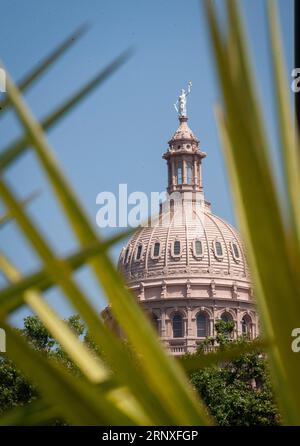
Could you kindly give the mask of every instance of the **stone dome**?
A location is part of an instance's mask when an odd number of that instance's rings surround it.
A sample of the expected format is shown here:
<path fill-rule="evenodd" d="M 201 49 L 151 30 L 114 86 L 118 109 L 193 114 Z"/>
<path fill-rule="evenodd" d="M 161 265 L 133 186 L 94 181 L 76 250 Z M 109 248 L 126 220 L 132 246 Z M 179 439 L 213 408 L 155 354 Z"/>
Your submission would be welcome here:
<path fill-rule="evenodd" d="M 163 212 L 152 227 L 145 227 L 137 231 L 122 250 L 119 260 L 119 267 L 123 270 L 127 283 L 131 285 L 142 280 L 146 283 L 148 279 L 171 278 L 175 276 L 186 277 L 193 279 L 213 279 L 226 281 L 228 285 L 238 281 L 249 289 L 249 273 L 243 245 L 238 232 L 233 226 L 211 212 L 209 204 L 205 203 L 205 211 L 194 209 L 189 212 L 184 205 L 175 210 L 173 218 L 169 212 Z M 176 241 L 179 254 L 174 254 L 174 245 Z M 170 224 L 163 224 L 166 219 Z"/>
<path fill-rule="evenodd" d="M 212 213 L 208 203 L 204 201 L 204 210 L 195 208 L 185 200 L 176 205 L 173 211 L 163 209 L 159 217 L 149 226 L 139 229 L 122 249 L 119 259 L 119 268 L 123 273 L 129 287 L 154 323 L 163 343 L 171 354 L 178 355 L 195 351 L 204 338 L 215 335 L 215 322 L 220 319 L 234 322 L 234 337 L 244 334 L 254 339 L 259 333 L 258 319 L 253 298 L 250 276 L 242 241 L 236 229 L 226 221 Z"/>

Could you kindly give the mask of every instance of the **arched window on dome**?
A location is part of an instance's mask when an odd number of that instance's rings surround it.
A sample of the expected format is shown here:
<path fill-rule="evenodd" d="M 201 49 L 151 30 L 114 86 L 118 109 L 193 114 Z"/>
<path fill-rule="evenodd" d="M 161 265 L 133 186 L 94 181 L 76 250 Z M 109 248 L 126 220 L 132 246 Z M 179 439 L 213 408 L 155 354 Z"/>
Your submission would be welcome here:
<path fill-rule="evenodd" d="M 202 241 L 198 239 L 195 239 L 193 243 L 193 253 L 195 257 L 199 258 L 203 256 L 203 252 Z"/>
<path fill-rule="evenodd" d="M 143 245 L 140 243 L 137 247 L 135 251 L 135 255 L 134 260 L 137 262 L 139 262 L 141 259 L 143 251 Z"/>
<path fill-rule="evenodd" d="M 250 316 L 248 315 L 244 315 L 241 321 L 242 335 L 250 339 L 252 338 L 252 321 Z"/>
<path fill-rule="evenodd" d="M 181 244 L 180 240 L 175 240 L 172 245 L 172 257 L 173 257 L 177 258 L 181 256 Z"/>
<path fill-rule="evenodd" d="M 124 259 L 124 264 L 127 264 L 128 262 L 130 249 L 128 247 L 125 252 Z"/>
<path fill-rule="evenodd" d="M 193 183 L 193 165 L 191 161 L 188 161 L 187 164 L 187 184 L 190 185 Z"/>
<path fill-rule="evenodd" d="M 179 160 L 177 163 L 177 184 L 182 184 L 183 178 L 183 169 L 182 160 Z"/>
<path fill-rule="evenodd" d="M 175 338 L 180 338 L 184 336 L 184 323 L 182 315 L 179 313 L 175 313 L 173 316 L 172 320 L 173 336 Z"/>
<path fill-rule="evenodd" d="M 199 312 L 196 319 L 197 331 L 197 337 L 201 337 L 201 338 L 209 336 L 209 319 L 207 314 L 203 312 Z"/>
<path fill-rule="evenodd" d="M 135 256 L 135 261 L 140 261 L 141 259 L 143 249 L 143 245 L 141 244 L 139 244 L 136 249 Z"/>
<path fill-rule="evenodd" d="M 238 262 L 240 261 L 240 256 L 241 258 L 240 251 L 238 246 L 235 242 L 231 242 L 231 249 L 234 260 Z"/>
<path fill-rule="evenodd" d="M 154 259 L 158 259 L 160 257 L 160 253 L 161 245 L 159 241 L 155 242 L 152 248 L 152 258 Z"/>
<path fill-rule="evenodd" d="M 215 240 L 214 243 L 214 252 L 217 259 L 222 259 L 223 257 L 223 250 L 221 242 L 219 240 Z"/>

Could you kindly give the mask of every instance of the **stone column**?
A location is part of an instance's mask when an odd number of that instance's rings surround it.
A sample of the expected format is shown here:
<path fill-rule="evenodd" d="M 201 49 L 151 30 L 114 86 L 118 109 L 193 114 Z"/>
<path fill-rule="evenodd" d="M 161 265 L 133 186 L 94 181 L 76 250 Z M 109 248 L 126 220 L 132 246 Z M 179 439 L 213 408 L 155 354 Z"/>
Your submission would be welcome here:
<path fill-rule="evenodd" d="M 190 307 L 188 307 L 187 310 L 187 336 L 191 336 L 193 335 L 192 328 L 192 311 Z"/>
<path fill-rule="evenodd" d="M 209 336 L 212 336 L 213 338 L 214 334 L 214 318 L 209 318 Z"/>
<path fill-rule="evenodd" d="M 215 332 L 215 324 L 218 319 L 216 315 L 216 309 L 214 306 L 213 311 L 213 317 L 214 318 L 210 319 L 212 325 L 211 326 L 212 330 L 211 332 L 211 336 L 214 337 L 216 333 Z"/>
<path fill-rule="evenodd" d="M 161 312 L 161 337 L 165 337 L 167 336 L 166 323 L 166 314 L 165 309 L 162 309 Z"/>
<path fill-rule="evenodd" d="M 237 325 L 237 335 L 238 337 L 241 333 L 240 313 L 240 309 L 237 309 L 237 323 L 236 321 Z"/>
<path fill-rule="evenodd" d="M 200 159 L 198 162 L 198 184 L 201 190 L 202 190 L 202 167 Z"/>
<path fill-rule="evenodd" d="M 186 160 L 184 157 L 182 160 L 183 177 L 183 184 L 186 184 L 187 182 L 187 165 Z"/>
<path fill-rule="evenodd" d="M 157 319 L 157 333 L 159 337 L 162 337 L 162 317 L 161 317 Z"/>
<path fill-rule="evenodd" d="M 188 319 L 189 318 L 185 317 L 183 319 L 183 333 L 184 337 L 187 337 L 188 335 Z"/>
<path fill-rule="evenodd" d="M 199 184 L 197 176 L 197 161 L 196 157 L 194 157 L 193 164 L 193 176 L 194 186 L 197 186 Z"/>

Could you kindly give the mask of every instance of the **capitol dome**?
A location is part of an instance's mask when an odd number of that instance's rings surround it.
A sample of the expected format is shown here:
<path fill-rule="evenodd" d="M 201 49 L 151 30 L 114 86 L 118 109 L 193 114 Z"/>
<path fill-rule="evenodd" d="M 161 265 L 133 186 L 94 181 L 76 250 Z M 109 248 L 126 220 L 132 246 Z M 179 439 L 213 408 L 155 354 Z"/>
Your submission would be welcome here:
<path fill-rule="evenodd" d="M 204 211 L 193 209 L 189 212 L 184 204 L 175 208 L 173 218 L 170 212 L 162 212 L 155 224 L 138 230 L 123 249 L 120 256 L 119 265 L 123 271 L 128 284 L 133 286 L 138 281 L 154 278 L 181 276 L 197 279 L 207 277 L 218 279 L 222 278 L 232 285 L 236 280 L 245 281 L 245 289 L 249 289 L 249 272 L 241 239 L 235 228 L 219 217 L 211 213 L 210 207 L 206 202 Z M 168 219 L 168 226 L 164 225 L 164 219 Z"/>
<path fill-rule="evenodd" d="M 179 115 L 179 126 L 169 143 L 169 147 L 162 157 L 167 161 L 168 181 L 168 198 L 161 206 L 159 215 L 151 220 L 151 224 L 139 229 L 122 249 L 119 259 L 119 268 L 124 274 L 127 284 L 151 319 L 163 343 L 171 354 L 178 355 L 195 351 L 200 343 L 207 337 L 215 335 L 215 324 L 217 320 L 233 321 L 235 326 L 233 337 L 244 334 L 251 338 L 256 337 L 259 332 L 258 321 L 244 247 L 238 232 L 233 226 L 211 212 L 210 204 L 205 200 L 202 184 L 202 161 L 206 155 L 199 147 L 199 141 L 187 124 L 188 119 L 184 110 Z"/>

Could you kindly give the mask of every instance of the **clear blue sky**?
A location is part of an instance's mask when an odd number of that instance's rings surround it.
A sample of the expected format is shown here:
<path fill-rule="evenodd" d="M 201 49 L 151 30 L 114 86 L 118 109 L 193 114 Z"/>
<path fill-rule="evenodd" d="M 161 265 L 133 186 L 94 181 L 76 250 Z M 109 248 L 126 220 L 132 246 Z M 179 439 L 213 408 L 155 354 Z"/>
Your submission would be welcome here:
<path fill-rule="evenodd" d="M 166 183 L 166 168 L 161 156 L 170 137 L 177 127 L 177 120 L 173 105 L 181 88 L 191 79 L 194 86 L 188 104 L 191 127 L 200 139 L 201 147 L 208 155 L 204 162 L 203 174 L 206 198 L 212 202 L 214 212 L 235 224 L 229 189 L 213 113 L 213 105 L 218 102 L 219 94 L 201 1 L 163 0 L 43 0 L 1 0 L 0 29 L 0 57 L 16 81 L 83 22 L 88 21 L 91 25 L 89 32 L 25 94 L 26 100 L 37 117 L 41 118 L 107 64 L 123 50 L 133 45 L 136 49 L 134 56 L 116 73 L 48 133 L 49 140 L 67 176 L 73 185 L 94 223 L 98 208 L 95 201 L 98 193 L 104 190 L 117 192 L 119 183 L 127 183 L 129 192 L 137 190 L 147 192 L 164 190 Z M 34 218 L 53 247 L 62 255 L 72 252 L 75 245 L 32 152 L 28 151 L 6 174 L 21 199 L 38 188 L 42 193 L 27 209 Z M 273 117 L 272 80 L 269 59 L 265 0 L 240 0 L 245 16 L 269 130 L 275 159 L 277 135 Z M 25 273 L 35 270 L 39 262 L 14 225 L 9 223 L 0 233 L 1 250 Z M 289 72 L 292 66 L 293 13 L 291 0 L 278 0 Z M 88 272 L 84 270 L 76 275 L 99 311 L 105 305 L 105 301 Z M 0 119 L 0 149 L 20 133 L 20 128 L 12 115 Z M 47 300 L 65 317 L 74 311 L 64 303 L 59 291 L 53 290 L 47 293 Z M 19 324 L 26 312 L 21 310 L 13 320 Z M 111 252 L 116 260 L 120 245 Z M 218 0 L 221 14 L 223 0 Z"/>

